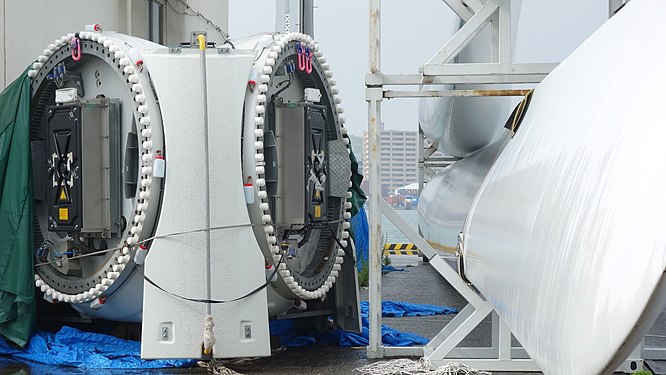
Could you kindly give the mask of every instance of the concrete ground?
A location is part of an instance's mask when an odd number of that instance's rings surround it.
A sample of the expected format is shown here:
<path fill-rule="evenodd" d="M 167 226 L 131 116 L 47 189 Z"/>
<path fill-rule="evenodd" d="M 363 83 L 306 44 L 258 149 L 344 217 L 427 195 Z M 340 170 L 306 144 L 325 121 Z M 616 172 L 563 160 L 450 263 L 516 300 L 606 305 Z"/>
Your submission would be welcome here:
<path fill-rule="evenodd" d="M 231 368 L 243 374 L 263 375 L 268 374 L 282 375 L 303 374 L 319 374 L 323 375 L 344 374 L 351 374 L 354 369 L 373 362 L 367 360 L 365 348 L 342 348 L 335 346 L 316 346 L 303 348 L 290 348 L 269 358 L 262 358 L 245 364 L 227 365 Z M 465 299 L 452 287 L 430 266 L 414 256 L 392 256 L 392 265 L 398 268 L 405 268 L 404 272 L 391 272 L 382 277 L 383 300 L 387 300 L 444 305 L 460 309 L 466 305 Z M 414 333 L 431 339 L 456 315 L 436 315 L 438 316 L 418 317 L 383 318 L 383 323 L 399 330 Z M 461 344 L 470 347 L 490 346 L 490 336 L 491 324 L 489 315 Z M 662 313 L 646 338 L 646 347 L 666 347 L 666 314 Z M 498 375 L 525 375 L 541 373 L 493 372 Z M 360 295 L 361 300 L 367 300 L 368 295 L 367 289 L 362 289 Z M 665 368 L 663 361 L 657 364 Z M 518 344 L 514 339 L 514 345 Z"/>
<path fill-rule="evenodd" d="M 226 366 L 242 374 L 262 375 L 266 374 L 281 375 L 295 375 L 299 374 L 322 375 L 353 374 L 356 368 L 372 363 L 366 357 L 366 348 L 342 348 L 331 344 L 298 348 L 288 348 L 267 358 L 262 358 L 239 363 L 226 363 Z M 392 272 L 382 276 L 383 290 L 383 299 L 387 300 L 444 305 L 460 309 L 467 303 L 429 264 L 420 262 L 420 258 L 413 256 L 392 256 L 392 265 L 399 268 L 405 268 L 404 272 Z M 399 330 L 418 334 L 431 339 L 456 315 L 437 315 L 439 316 L 419 317 L 383 318 L 383 323 Z M 490 316 L 462 342 L 464 346 L 490 346 Z M 662 313 L 646 340 L 646 346 L 666 347 L 666 314 Z M 167 369 L 148 371 L 95 371 L 95 374 L 143 374 L 196 374 L 206 373 L 206 369 L 198 368 L 176 370 Z M 14 365 L 0 366 L 0 374 L 43 374 L 43 368 L 32 367 L 19 363 Z M 49 368 L 48 374 L 86 374 L 85 370 L 69 368 Z M 361 300 L 367 300 L 367 289 L 363 289 L 360 294 Z M 504 373 L 494 372 L 494 374 L 531 374 L 535 373 Z M 657 373 L 666 373 L 665 362 L 660 362 L 665 371 Z"/>
<path fill-rule="evenodd" d="M 337 374 L 351 374 L 354 369 L 371 363 L 366 357 L 365 348 L 342 348 L 335 346 L 316 346 L 304 348 L 289 348 L 284 352 L 245 364 L 227 366 L 241 373 L 254 375 L 273 374 L 279 375 L 304 374 L 332 375 Z M 418 256 L 391 256 L 392 265 L 398 268 L 404 268 L 403 272 L 390 272 L 382 277 L 383 300 L 388 300 L 449 306 L 461 310 L 466 304 L 466 300 L 428 264 L 421 262 Z M 384 317 L 382 323 L 401 331 L 415 333 L 430 339 L 439 332 L 456 314 L 419 317 Z M 490 346 L 490 335 L 491 323 L 489 317 L 464 340 L 462 345 L 471 347 Z M 361 300 L 368 300 L 368 288 L 363 288 L 360 293 Z"/>

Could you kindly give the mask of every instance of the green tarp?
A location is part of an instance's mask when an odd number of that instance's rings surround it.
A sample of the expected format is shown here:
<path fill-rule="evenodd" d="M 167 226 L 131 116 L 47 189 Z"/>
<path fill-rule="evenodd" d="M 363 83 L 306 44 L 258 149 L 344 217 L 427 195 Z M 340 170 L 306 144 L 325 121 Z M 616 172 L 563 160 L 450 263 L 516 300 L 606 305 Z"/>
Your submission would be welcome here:
<path fill-rule="evenodd" d="M 350 142 L 349 147 L 351 151 L 350 153 L 352 172 L 351 180 L 352 182 L 352 186 L 349 190 L 352 192 L 352 196 L 351 200 L 352 206 L 351 212 L 352 216 L 356 215 L 367 199 L 365 194 L 360 185 L 363 179 L 363 175 L 359 173 L 358 168 L 358 164 Z"/>
<path fill-rule="evenodd" d="M 32 211 L 33 207 L 30 139 L 30 81 L 26 71 L 0 94 L 0 334 L 20 346 L 25 346 L 31 335 L 35 321 L 33 253 Z"/>

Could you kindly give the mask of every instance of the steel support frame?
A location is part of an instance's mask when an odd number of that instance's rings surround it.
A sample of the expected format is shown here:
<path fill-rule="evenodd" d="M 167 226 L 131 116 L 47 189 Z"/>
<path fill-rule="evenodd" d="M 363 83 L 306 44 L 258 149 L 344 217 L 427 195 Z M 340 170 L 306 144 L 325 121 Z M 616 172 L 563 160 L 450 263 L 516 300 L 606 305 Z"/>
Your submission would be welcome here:
<path fill-rule="evenodd" d="M 377 348 L 381 349 L 373 353 L 372 346 L 368 346 L 368 358 L 415 356 L 427 357 L 435 368 L 452 361 L 463 363 L 474 368 L 492 371 L 539 371 L 538 367 L 529 358 L 523 349 L 511 346 L 511 334 L 508 328 L 494 311 L 492 305 L 478 294 L 464 281 L 460 278 L 456 270 L 413 229 L 399 216 L 385 200 L 379 199 L 379 211 L 399 229 L 410 241 L 416 245 L 424 256 L 429 259 L 430 265 L 435 268 L 468 303 L 426 346 L 417 348 L 383 347 L 377 338 Z M 492 334 L 491 347 L 458 347 L 462 340 L 492 312 Z M 378 313 L 373 314 L 373 303 L 370 302 L 370 317 L 381 316 L 381 299 L 380 297 Z M 374 275 L 370 275 L 371 283 Z M 372 343 L 372 329 L 370 338 Z M 370 323 L 372 328 L 372 319 Z"/>
<path fill-rule="evenodd" d="M 381 235 L 381 213 L 380 202 L 383 201 L 381 194 L 380 160 L 381 154 L 380 136 L 381 126 L 381 103 L 383 99 L 381 82 L 379 85 L 366 85 L 366 99 L 368 103 L 368 124 L 370 173 L 369 216 L 369 294 L 369 344 L 367 350 L 367 358 L 384 358 L 384 350 L 381 331 L 382 322 L 381 301 L 381 266 L 382 262 Z M 380 72 L 380 0 L 369 0 L 369 74 L 375 74 Z"/>
<path fill-rule="evenodd" d="M 538 83 L 552 69 L 554 65 L 510 64 L 510 0 L 443 0 L 467 22 L 461 29 L 423 68 L 423 74 L 382 74 L 380 67 L 380 0 L 369 0 L 370 31 L 369 36 L 369 72 L 366 76 L 366 100 L 368 104 L 368 124 L 370 167 L 369 221 L 370 225 L 369 284 L 369 344 L 367 350 L 368 359 L 399 356 L 427 356 L 435 367 L 453 359 L 477 368 L 491 370 L 534 371 L 538 369 L 521 348 L 511 348 L 511 333 L 493 310 L 492 306 L 463 281 L 452 267 L 381 198 L 380 149 L 381 104 L 384 99 L 395 98 L 450 96 L 524 96 L 524 90 L 471 90 L 393 91 L 385 90 L 385 86 L 403 86 L 433 83 L 464 84 L 491 83 Z M 468 305 L 426 346 L 418 348 L 406 348 L 384 347 L 381 340 L 381 221 L 382 213 L 416 245 L 434 268 L 468 301 Z M 493 37 L 492 64 L 443 64 L 452 60 L 487 23 L 493 23 Z M 488 314 L 493 314 L 492 346 L 488 348 L 459 348 L 459 344 Z M 424 168 L 429 163 L 427 159 L 434 152 L 434 148 L 425 152 L 419 149 L 419 159 Z M 423 172 L 419 181 L 423 183 Z"/>
<path fill-rule="evenodd" d="M 366 354 L 369 359 L 389 357 L 426 356 L 435 368 L 453 360 L 485 371 L 540 371 L 522 348 L 511 346 L 511 332 L 487 301 L 461 279 L 457 272 L 381 198 L 380 153 L 381 104 L 384 99 L 425 97 L 524 96 L 524 90 L 463 90 L 459 89 L 422 91 L 386 90 L 385 86 L 417 86 L 427 84 L 537 84 L 558 64 L 529 63 L 525 64 L 511 63 L 511 0 L 442 0 L 467 23 L 423 66 L 421 74 L 383 74 L 380 68 L 381 32 L 380 28 L 381 0 L 369 0 L 369 71 L 366 75 L 366 100 L 368 104 L 368 119 L 370 174 L 369 215 L 370 232 L 369 249 L 369 343 Z M 381 221 L 382 213 L 415 244 L 430 263 L 469 303 L 425 347 L 384 347 L 381 341 Z M 491 63 L 457 64 L 450 63 L 481 30 L 490 23 L 492 28 L 491 37 Z M 492 332 L 491 347 L 458 347 L 461 341 L 488 316 L 492 314 Z M 642 358 L 661 359 L 666 358 L 666 349 L 643 348 L 642 342 L 618 370 L 627 372 L 644 367 Z M 424 151 L 421 139 L 419 154 L 420 171 L 419 176 L 420 188 L 424 182 L 424 171 L 438 163 L 429 163 L 428 158 L 434 151 Z"/>
<path fill-rule="evenodd" d="M 419 126 L 418 145 L 418 165 L 419 169 L 418 174 L 418 179 L 419 192 L 423 190 L 426 182 L 426 178 L 430 180 L 436 176 L 436 169 L 439 169 L 447 167 L 459 159 L 458 158 L 449 156 L 437 157 L 431 156 L 438 150 L 438 140 L 426 147 L 425 146 L 425 135 Z"/>

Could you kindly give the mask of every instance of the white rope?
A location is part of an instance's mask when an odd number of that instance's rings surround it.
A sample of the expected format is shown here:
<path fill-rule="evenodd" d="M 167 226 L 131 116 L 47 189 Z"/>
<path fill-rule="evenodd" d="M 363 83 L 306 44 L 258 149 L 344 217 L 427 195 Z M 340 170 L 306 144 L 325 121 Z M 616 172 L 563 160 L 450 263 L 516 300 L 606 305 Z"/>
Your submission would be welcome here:
<path fill-rule="evenodd" d="M 188 234 L 204 232 L 209 230 L 212 231 L 249 227 L 265 227 L 265 224 L 257 224 L 247 223 L 245 224 L 237 224 L 233 225 L 212 227 L 208 229 L 205 228 L 171 233 L 162 235 L 158 235 L 146 238 L 137 242 L 135 245 L 141 245 L 156 239 L 166 238 Z M 68 257 L 68 260 L 72 260 L 82 258 L 98 255 L 119 250 L 129 246 L 125 243 L 124 243 L 116 247 L 111 248 Z M 35 267 L 45 266 L 53 263 L 53 261 L 48 262 L 38 263 L 33 266 Z M 328 222 L 331 223 L 340 222 L 340 220 Z"/>
<path fill-rule="evenodd" d="M 212 315 L 205 315 L 204 324 L 203 341 L 204 349 L 205 351 L 212 350 L 213 346 L 214 346 L 216 341 L 213 330 L 214 324 Z"/>
<path fill-rule="evenodd" d="M 439 367 L 435 370 L 431 370 L 431 362 L 426 358 L 421 358 L 418 362 L 407 359 L 399 359 L 388 361 L 384 361 L 376 362 L 353 370 L 365 375 L 455 375 L 491 375 L 491 373 L 483 371 L 476 370 L 466 365 L 452 362 Z"/>
<path fill-rule="evenodd" d="M 218 360 L 213 359 L 209 361 L 200 361 L 196 364 L 200 367 L 208 369 L 207 373 L 211 373 L 217 375 L 243 375 L 235 371 L 226 367 Z"/>
<path fill-rule="evenodd" d="M 441 366 L 435 370 L 437 374 L 444 375 L 489 375 L 492 373 L 484 371 L 476 370 L 466 365 L 457 363 L 451 363 L 451 362 L 444 366 Z"/>

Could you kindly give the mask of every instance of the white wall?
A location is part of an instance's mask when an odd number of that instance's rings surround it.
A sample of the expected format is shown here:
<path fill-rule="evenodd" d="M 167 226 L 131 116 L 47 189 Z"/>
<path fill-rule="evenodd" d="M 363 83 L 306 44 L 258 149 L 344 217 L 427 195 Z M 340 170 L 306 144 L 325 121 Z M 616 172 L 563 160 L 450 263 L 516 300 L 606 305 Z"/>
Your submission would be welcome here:
<path fill-rule="evenodd" d="M 4 21 L 0 27 L 0 66 L 2 66 L 2 69 L 0 69 L 0 88 L 4 88 L 6 86 L 5 81 L 6 83 L 5 72 L 5 40 L 5 32 L 6 22 L 4 22 L 5 18 L 4 12 L 5 6 L 5 0 L 0 0 L 0 19 Z"/>
<path fill-rule="evenodd" d="M 148 35 L 147 1 L 143 0 L 74 0 L 62 1 L 38 0 L 0 0 L 0 89 L 10 83 L 51 43 L 57 38 L 68 33 L 82 30 L 86 24 L 99 23 L 106 30 L 127 33 L 127 5 L 131 3 L 132 12 L 131 34 L 146 39 Z M 168 44 L 177 44 L 181 41 L 189 40 L 189 31 L 208 30 L 209 39 L 220 42 L 222 38 L 218 32 L 199 17 L 178 14 L 172 10 L 171 5 L 180 13 L 185 13 L 185 7 L 176 0 L 159 0 L 164 6 L 164 41 Z M 228 28 L 228 0 L 217 1 L 203 0 L 188 0 L 191 8 L 202 13 L 226 32 Z"/>
<path fill-rule="evenodd" d="M 65 2 L 57 2 L 41 0 L 4 0 L 4 31 L 3 46 L 6 54 L 3 68 L 5 79 L 4 85 L 10 83 L 37 57 L 46 46 L 61 36 L 74 31 L 82 30 L 86 23 L 101 23 L 106 29 L 124 31 L 126 27 L 125 16 L 125 1 L 87 0 L 72 0 Z"/>
<path fill-rule="evenodd" d="M 208 40 L 221 44 L 223 39 L 219 32 L 215 31 L 214 27 L 208 24 L 202 18 L 194 16 L 186 16 L 180 15 L 187 10 L 180 2 L 173 0 L 169 0 L 169 4 L 165 4 L 166 22 L 165 43 L 168 45 L 177 45 L 179 42 L 191 40 L 189 36 L 191 31 L 207 31 Z M 192 10 L 202 13 L 216 25 L 220 27 L 225 34 L 228 33 L 229 17 L 229 0 L 187 0 Z M 163 4 L 165 0 L 160 0 Z"/>

